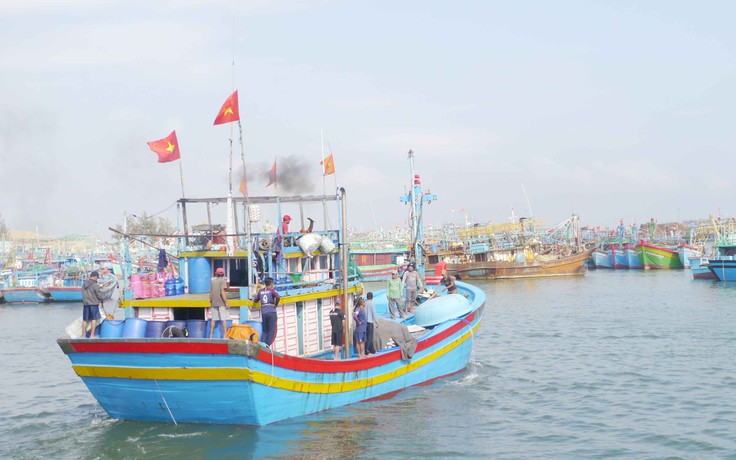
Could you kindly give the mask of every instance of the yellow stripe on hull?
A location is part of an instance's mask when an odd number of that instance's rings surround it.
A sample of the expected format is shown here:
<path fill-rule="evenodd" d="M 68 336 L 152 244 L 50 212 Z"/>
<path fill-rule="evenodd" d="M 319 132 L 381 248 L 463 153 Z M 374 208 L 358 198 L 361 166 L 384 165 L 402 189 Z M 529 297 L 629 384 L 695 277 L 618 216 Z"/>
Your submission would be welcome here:
<path fill-rule="evenodd" d="M 174 308 L 197 307 L 206 308 L 210 307 L 209 294 L 202 294 L 195 297 L 186 297 L 176 296 L 130 300 L 122 300 L 122 307 L 157 307 Z M 281 302 L 285 304 L 319 299 L 339 295 L 339 289 L 328 290 L 282 297 Z M 244 306 L 250 308 L 254 306 L 254 302 L 249 299 L 228 299 L 228 307 L 239 307 Z M 348 293 L 354 293 L 358 288 L 356 285 L 348 288 Z"/>
<path fill-rule="evenodd" d="M 326 383 L 306 382 L 278 377 L 262 372 L 244 368 L 126 368 L 114 366 L 96 366 L 76 365 L 72 367 L 80 377 L 118 378 L 127 379 L 152 380 L 175 380 L 198 381 L 232 380 L 249 381 L 267 386 L 295 392 L 325 394 L 339 393 L 358 390 L 390 381 L 428 364 L 459 346 L 469 339 L 479 326 L 479 322 L 473 328 L 446 346 L 435 351 L 422 358 L 410 362 L 392 371 L 372 377 L 343 382 Z"/>

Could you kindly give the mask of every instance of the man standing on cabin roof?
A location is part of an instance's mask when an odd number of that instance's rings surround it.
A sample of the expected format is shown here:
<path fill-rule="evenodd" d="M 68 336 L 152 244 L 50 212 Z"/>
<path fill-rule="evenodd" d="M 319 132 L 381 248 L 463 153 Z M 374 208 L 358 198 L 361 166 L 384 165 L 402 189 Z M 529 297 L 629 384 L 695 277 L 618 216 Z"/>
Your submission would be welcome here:
<path fill-rule="evenodd" d="M 276 307 L 280 301 L 280 297 L 278 293 L 274 288 L 274 282 L 273 278 L 269 277 L 265 279 L 265 287 L 257 292 L 257 296 L 255 300 L 261 302 L 262 330 L 261 341 L 270 348 L 274 341 L 277 331 L 277 318 Z"/>
<path fill-rule="evenodd" d="M 221 321 L 222 325 L 222 338 L 227 337 L 227 321 L 229 318 L 226 293 L 227 281 L 224 276 L 225 274 L 224 268 L 221 267 L 216 269 L 214 278 L 212 278 L 211 283 L 209 298 L 211 306 L 210 310 L 212 319 L 211 320 L 209 338 L 213 338 L 215 325 L 215 321 Z"/>
<path fill-rule="evenodd" d="M 87 321 L 91 322 L 90 340 L 95 338 L 95 329 L 97 322 L 101 317 L 99 310 L 99 306 L 104 300 L 100 287 L 97 282 L 99 275 L 97 271 L 92 271 L 88 279 L 84 281 L 82 289 L 83 316 L 82 327 L 82 338 L 86 337 L 87 325 Z"/>
<path fill-rule="evenodd" d="M 406 291 L 405 307 L 404 312 L 407 317 L 413 309 L 419 292 L 423 287 L 421 276 L 415 269 L 415 265 L 413 261 L 408 267 L 402 278 L 402 292 L 404 287 Z"/>

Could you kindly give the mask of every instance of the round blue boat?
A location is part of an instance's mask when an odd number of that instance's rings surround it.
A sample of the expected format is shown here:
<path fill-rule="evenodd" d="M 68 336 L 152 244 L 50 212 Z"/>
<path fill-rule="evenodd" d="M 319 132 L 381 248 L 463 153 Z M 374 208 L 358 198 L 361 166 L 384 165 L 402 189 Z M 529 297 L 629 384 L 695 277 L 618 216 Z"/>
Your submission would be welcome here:
<path fill-rule="evenodd" d="M 465 315 L 471 311 L 473 307 L 466 297 L 460 294 L 450 294 L 443 296 L 434 298 L 427 301 L 418 306 L 415 311 L 415 324 L 424 327 L 431 327 L 449 320 L 457 318 Z"/>

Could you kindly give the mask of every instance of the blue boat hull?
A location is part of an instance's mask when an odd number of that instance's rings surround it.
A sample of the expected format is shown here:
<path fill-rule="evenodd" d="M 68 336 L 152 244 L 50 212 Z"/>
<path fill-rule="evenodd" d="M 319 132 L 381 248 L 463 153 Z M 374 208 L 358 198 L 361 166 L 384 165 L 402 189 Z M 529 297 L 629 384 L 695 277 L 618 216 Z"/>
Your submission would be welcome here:
<path fill-rule="evenodd" d="M 81 287 L 57 287 L 55 288 L 47 288 L 47 291 L 52 301 L 57 302 L 82 302 L 82 291 Z"/>
<path fill-rule="evenodd" d="M 719 281 L 736 281 L 736 260 L 729 260 L 717 258 L 718 259 L 709 259 L 708 262 L 710 271 L 712 272 Z"/>
<path fill-rule="evenodd" d="M 629 269 L 642 269 L 644 268 L 635 249 L 627 248 L 626 253 L 627 265 Z"/>
<path fill-rule="evenodd" d="M 1 290 L 3 297 L 7 303 L 36 303 L 45 301 L 45 297 L 39 289 L 35 288 L 10 288 Z"/>
<path fill-rule="evenodd" d="M 474 334 L 480 324 L 486 296 L 481 290 L 458 282 L 461 292 L 472 292 L 472 311 L 458 318 L 447 320 L 421 336 L 412 360 L 404 361 L 398 348 L 385 349 L 367 358 L 335 361 L 327 358 L 332 352 L 313 358 L 284 355 L 248 341 L 193 339 L 99 339 L 95 341 L 60 339 L 59 344 L 71 361 L 74 369 L 110 416 L 117 419 L 143 421 L 263 425 L 344 405 L 390 395 L 406 388 L 459 372 L 467 366 L 472 349 Z"/>
<path fill-rule="evenodd" d="M 610 254 L 602 251 L 597 250 L 592 253 L 591 256 L 595 267 L 599 269 L 602 268 L 613 268 L 613 264 L 611 260 Z"/>

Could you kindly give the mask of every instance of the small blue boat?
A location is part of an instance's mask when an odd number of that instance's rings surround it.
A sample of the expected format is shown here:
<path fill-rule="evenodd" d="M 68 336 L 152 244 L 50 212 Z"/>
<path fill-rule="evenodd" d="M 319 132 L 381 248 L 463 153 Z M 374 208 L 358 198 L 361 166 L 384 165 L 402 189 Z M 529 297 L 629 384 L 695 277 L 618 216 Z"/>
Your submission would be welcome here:
<path fill-rule="evenodd" d="M 718 278 L 716 276 L 710 269 L 709 261 L 707 257 L 691 257 L 689 260 L 689 265 L 694 279 L 708 279 L 713 280 Z"/>

